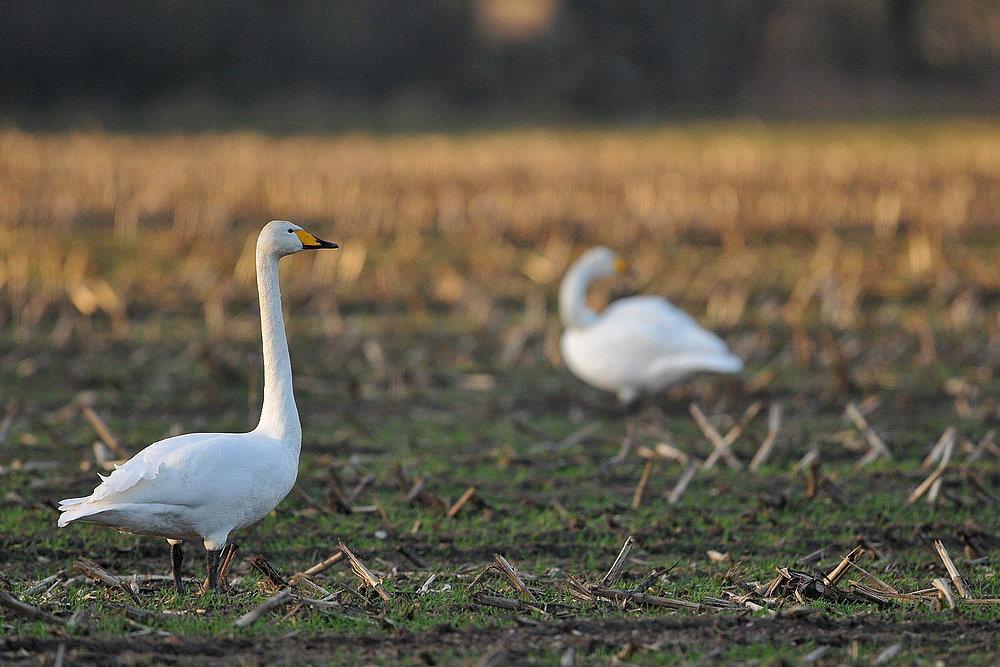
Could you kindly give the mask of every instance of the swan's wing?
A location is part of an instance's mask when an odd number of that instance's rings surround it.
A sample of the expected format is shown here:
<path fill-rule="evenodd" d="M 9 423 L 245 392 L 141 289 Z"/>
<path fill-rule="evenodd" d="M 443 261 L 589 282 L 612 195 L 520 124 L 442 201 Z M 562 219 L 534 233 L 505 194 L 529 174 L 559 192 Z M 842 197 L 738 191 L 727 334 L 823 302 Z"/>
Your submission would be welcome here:
<path fill-rule="evenodd" d="M 678 308 L 662 297 L 651 295 L 638 295 L 615 300 L 608 305 L 602 313 L 602 317 L 627 317 L 635 321 L 640 321 L 672 328 L 694 325 L 699 326 L 692 316 Z"/>
<path fill-rule="evenodd" d="M 579 377 L 595 386 L 618 392 L 620 396 L 633 396 L 640 389 L 659 389 L 675 383 L 699 371 L 734 373 L 742 369 L 742 361 L 730 353 L 724 341 L 713 333 L 702 327 L 690 316 L 660 298 L 643 296 L 617 301 L 607 308 L 596 323 L 584 329 L 565 331 L 560 344 L 567 364 Z"/>
<path fill-rule="evenodd" d="M 617 378 L 616 383 L 631 383 L 648 374 L 653 366 L 658 368 L 674 364 L 688 366 L 699 364 L 706 370 L 725 370 L 730 368 L 737 359 L 729 352 L 724 342 L 714 334 L 700 327 L 668 329 L 646 322 L 617 317 L 608 319 L 603 318 L 596 324 L 581 332 L 573 332 L 564 337 L 564 345 L 574 359 L 581 360 L 600 375 L 610 378 Z M 728 361 L 719 369 L 714 361 L 723 359 Z"/>
<path fill-rule="evenodd" d="M 215 434 L 196 433 L 177 436 L 153 443 L 123 464 L 118 466 L 107 476 L 101 475 L 102 482 L 89 497 L 60 500 L 60 526 L 64 526 L 69 522 L 100 511 L 112 504 L 139 502 L 153 504 L 197 506 L 209 499 L 218 480 L 208 484 L 197 483 L 197 478 L 209 470 L 218 470 L 218 458 L 225 455 L 227 441 L 233 438 L 235 434 Z M 233 461 L 238 463 L 239 456 Z"/>
<path fill-rule="evenodd" d="M 597 326 L 617 329 L 622 338 L 634 337 L 637 344 L 643 344 L 660 351 L 660 355 L 686 355 L 709 356 L 713 354 L 732 356 L 723 340 L 715 334 L 701 326 L 692 316 L 660 297 L 646 295 L 619 299 L 608 306 L 602 314 Z"/>

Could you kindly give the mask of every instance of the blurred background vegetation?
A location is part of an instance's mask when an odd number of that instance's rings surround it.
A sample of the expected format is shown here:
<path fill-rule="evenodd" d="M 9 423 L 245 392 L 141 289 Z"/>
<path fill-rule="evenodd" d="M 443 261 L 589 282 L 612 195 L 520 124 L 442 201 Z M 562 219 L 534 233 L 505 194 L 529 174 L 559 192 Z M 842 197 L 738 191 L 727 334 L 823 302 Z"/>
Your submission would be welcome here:
<path fill-rule="evenodd" d="M 251 125 L 268 131 L 333 131 L 356 128 L 415 129 L 489 123 L 608 121 L 647 122 L 684 115 L 828 116 L 954 112 L 992 114 L 1000 97 L 1000 5 L 989 0 L 707 0 L 703 2 L 666 2 L 659 0 L 306 0 L 300 2 L 236 0 L 230 2 L 94 0 L 72 2 L 8 0 L 0 21 L 0 119 L 42 129 L 81 125 L 144 130 L 222 128 Z"/>
<path fill-rule="evenodd" d="M 9 1 L 0 19 L 0 380 L 8 390 L 57 388 L 44 402 L 61 406 L 74 391 L 99 390 L 106 405 L 142 394 L 150 359 L 173 359 L 194 339 L 186 368 L 208 361 L 219 384 L 256 396 L 256 366 L 239 361 L 259 354 L 252 247 L 258 229 L 269 218 L 290 219 L 341 245 L 341 251 L 297 259 L 311 270 L 288 271 L 283 283 L 294 347 L 322 339 L 335 347 L 299 389 L 370 397 L 432 387 L 430 365 L 452 382 L 456 373 L 559 369 L 555 292 L 565 267 L 585 248 L 603 242 L 628 256 L 637 278 L 628 289 L 665 295 L 725 336 L 747 363 L 751 387 L 814 392 L 796 384 L 800 370 L 817 371 L 834 390 L 877 392 L 901 382 L 883 369 L 903 369 L 919 378 L 943 358 L 978 386 L 994 377 L 991 351 L 1000 347 L 1000 275 L 995 266 L 1000 188 L 1000 133 L 993 118 L 1000 92 L 1000 5 L 978 0 L 714 0 L 703 2 L 632 0 L 359 0 L 284 2 Z M 131 370 L 121 367 L 119 346 L 142 351 Z M 109 368 L 129 376 L 112 382 L 100 374 Z M 561 383 L 551 393 L 568 401 Z"/>

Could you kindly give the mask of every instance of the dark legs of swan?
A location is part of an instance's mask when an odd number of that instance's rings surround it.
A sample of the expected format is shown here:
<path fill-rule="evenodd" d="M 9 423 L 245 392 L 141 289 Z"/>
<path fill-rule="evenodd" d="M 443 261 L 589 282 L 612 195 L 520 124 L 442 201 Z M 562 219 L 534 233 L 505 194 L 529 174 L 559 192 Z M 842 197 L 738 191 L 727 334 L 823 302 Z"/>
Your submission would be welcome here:
<path fill-rule="evenodd" d="M 222 550 L 218 550 L 212 551 L 207 551 L 208 579 L 205 590 L 208 590 L 220 593 L 222 592 L 220 581 L 220 563 Z M 184 558 L 182 549 L 180 543 L 171 543 L 171 561 L 172 571 L 176 592 L 182 595 L 185 591 L 181 574 L 181 569 Z"/>
<path fill-rule="evenodd" d="M 177 594 L 184 594 L 184 587 L 181 575 L 181 568 L 183 561 L 183 552 L 180 543 L 171 543 L 171 559 L 172 573 Z"/>
<path fill-rule="evenodd" d="M 220 562 L 221 550 L 209 550 L 207 553 L 208 579 L 207 590 L 219 593 L 223 593 L 220 583 Z"/>

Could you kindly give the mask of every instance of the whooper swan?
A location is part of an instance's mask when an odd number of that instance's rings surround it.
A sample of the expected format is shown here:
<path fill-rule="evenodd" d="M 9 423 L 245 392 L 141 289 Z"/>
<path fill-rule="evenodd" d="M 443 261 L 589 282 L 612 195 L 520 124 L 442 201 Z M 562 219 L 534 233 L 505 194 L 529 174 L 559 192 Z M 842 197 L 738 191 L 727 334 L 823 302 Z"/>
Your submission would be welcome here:
<path fill-rule="evenodd" d="M 643 391 L 653 392 L 673 385 L 698 372 L 737 373 L 742 369 L 742 361 L 731 353 L 720 338 L 700 325 L 689 315 L 658 296 L 646 295 L 623 298 L 613 302 L 599 315 L 586 305 L 586 294 L 594 279 L 626 272 L 626 264 L 617 253 L 605 247 L 596 247 L 583 254 L 568 270 L 560 286 L 559 308 L 564 330 L 559 344 L 566 364 L 575 375 L 595 387 L 615 392 L 623 404 L 631 403 Z"/>
<path fill-rule="evenodd" d="M 125 532 L 165 537 L 171 546 L 172 573 L 177 593 L 183 593 L 181 541 L 202 538 L 207 552 L 209 590 L 220 592 L 219 573 L 220 553 L 232 531 L 251 525 L 264 517 L 287 495 L 296 480 L 301 442 L 301 428 L 293 393 L 291 367 L 282 314 L 278 268 L 280 258 L 306 249 L 337 248 L 335 243 L 320 240 L 297 225 L 283 221 L 272 221 L 261 230 L 256 247 L 256 270 L 260 305 L 263 346 L 264 394 L 259 425 L 248 433 L 195 433 L 172 437 L 149 445 L 105 478 L 89 497 L 61 500 L 59 527 L 74 521 L 104 525 Z"/>

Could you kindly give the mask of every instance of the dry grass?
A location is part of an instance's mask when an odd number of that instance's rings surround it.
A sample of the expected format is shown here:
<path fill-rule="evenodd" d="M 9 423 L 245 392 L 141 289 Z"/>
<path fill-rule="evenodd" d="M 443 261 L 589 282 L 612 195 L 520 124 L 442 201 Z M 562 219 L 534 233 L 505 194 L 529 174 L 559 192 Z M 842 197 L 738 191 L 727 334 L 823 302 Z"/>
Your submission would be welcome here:
<path fill-rule="evenodd" d="M 974 287 L 994 292 L 1000 281 L 989 260 L 949 247 L 950 240 L 994 228 L 1000 206 L 1000 130 L 992 125 L 954 124 L 887 128 L 717 126 L 644 132 L 523 132 L 462 137 L 428 136 L 382 138 L 371 136 L 272 138 L 254 134 L 147 137 L 102 134 L 32 135 L 9 129 L 0 133 L 0 314 L 30 329 L 49 314 L 108 315 L 119 335 L 126 335 L 131 310 L 200 307 L 213 337 L 253 335 L 253 324 L 230 321 L 228 314 L 253 301 L 252 234 L 271 217 L 296 220 L 342 243 L 342 253 L 314 255 L 312 270 L 297 270 L 285 279 L 289 299 L 308 300 L 331 315 L 327 327 L 337 329 L 336 305 L 457 305 L 483 328 L 495 322 L 497 301 L 552 296 L 554 282 L 582 247 L 603 242 L 626 252 L 642 285 L 679 300 L 713 326 L 726 328 L 778 318 L 795 327 L 818 305 L 820 321 L 839 330 L 855 325 L 864 299 L 903 298 L 934 285 L 948 291 L 957 271 Z M 945 319 L 958 322 L 981 317 L 977 294 L 955 294 Z M 831 230 L 858 232 L 873 241 L 846 245 Z M 915 320 L 906 326 L 919 331 L 926 324 Z"/>
<path fill-rule="evenodd" d="M 226 233 L 235 222 L 279 216 L 330 223 L 353 236 L 392 237 L 454 232 L 516 235 L 534 241 L 554 228 L 564 232 L 580 226 L 622 245 L 644 238 L 670 239 L 692 228 L 734 233 L 826 227 L 874 227 L 880 236 L 891 235 L 900 222 L 921 227 L 956 229 L 994 225 L 1000 179 L 1000 135 L 993 126 L 915 126 L 899 130 L 824 127 L 774 131 L 753 127 L 718 127 L 638 133 L 508 133 L 457 138 L 440 136 L 382 138 L 363 136 L 275 139 L 253 134 L 148 137 L 113 136 L 97 133 L 42 137 L 9 130 L 0 135 L 3 172 L 0 225 L 37 224 L 61 229 L 83 221 L 111 222 L 118 233 L 133 235 L 150 222 L 165 224 L 183 238 Z"/>

